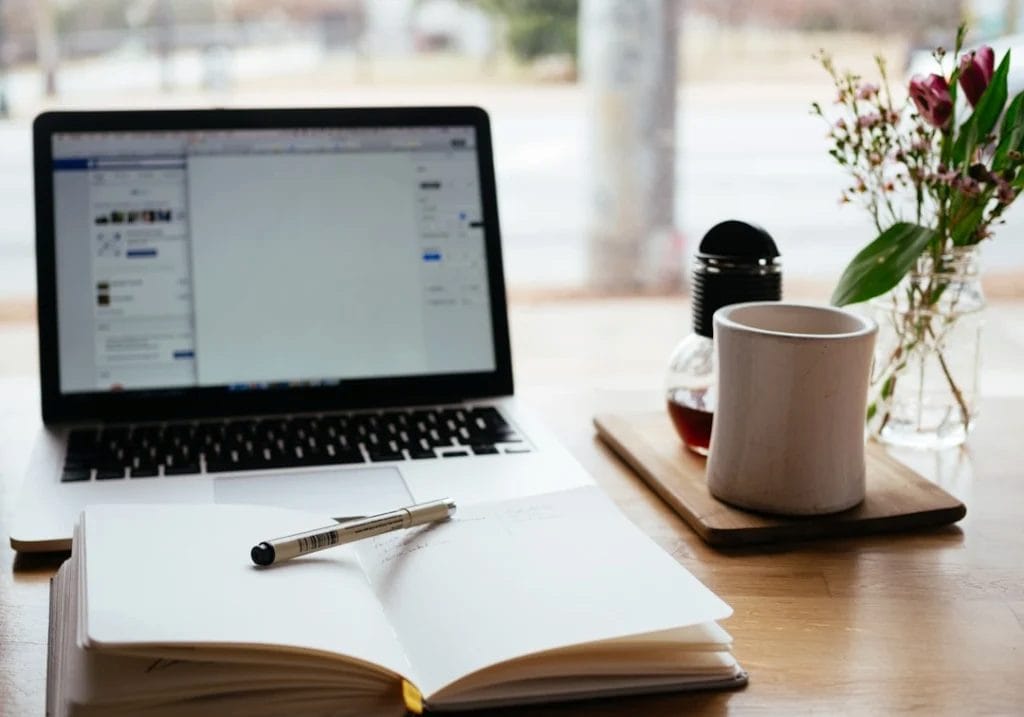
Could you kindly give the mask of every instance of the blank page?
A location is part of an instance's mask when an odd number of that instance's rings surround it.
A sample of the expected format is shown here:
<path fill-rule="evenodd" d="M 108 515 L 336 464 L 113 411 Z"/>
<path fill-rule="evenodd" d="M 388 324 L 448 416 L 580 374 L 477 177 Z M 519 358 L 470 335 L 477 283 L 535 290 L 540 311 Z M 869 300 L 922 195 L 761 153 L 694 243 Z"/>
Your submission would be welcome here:
<path fill-rule="evenodd" d="M 331 520 L 301 512 L 267 507 L 215 505 L 112 505 L 90 507 L 83 513 L 86 579 L 86 633 L 88 642 L 95 646 L 183 645 L 234 645 L 279 646 L 302 650 L 328 651 L 373 663 L 409 677 L 409 665 L 350 545 L 264 569 L 255 567 L 248 556 L 252 546 L 261 541 L 329 524 Z"/>
<path fill-rule="evenodd" d="M 468 673 L 523 655 L 564 646 L 656 632 L 723 619 L 732 613 L 730 608 L 631 523 L 596 486 L 502 502 L 460 507 L 452 520 L 357 543 L 364 566 L 416 672 L 421 690 L 428 696 Z"/>

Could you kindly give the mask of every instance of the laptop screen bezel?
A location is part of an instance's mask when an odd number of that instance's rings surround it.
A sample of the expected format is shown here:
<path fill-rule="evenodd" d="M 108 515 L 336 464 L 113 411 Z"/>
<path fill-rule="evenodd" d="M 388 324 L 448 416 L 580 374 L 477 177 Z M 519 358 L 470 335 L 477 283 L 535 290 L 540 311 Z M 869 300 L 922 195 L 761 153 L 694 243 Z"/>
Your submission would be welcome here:
<path fill-rule="evenodd" d="M 450 107 L 164 110 L 49 112 L 37 116 L 33 126 L 39 350 L 42 414 L 45 424 L 94 421 L 157 420 L 241 415 L 298 413 L 449 402 L 512 395 L 513 383 L 491 138 L 488 115 L 482 108 Z M 272 388 L 234 392 L 227 387 L 204 387 L 61 393 L 58 331 L 56 253 L 52 135 L 59 132 L 174 131 L 239 129 L 432 127 L 436 126 L 472 126 L 475 130 L 484 230 L 495 367 L 493 371 L 378 378 L 344 379 L 332 386 Z"/>

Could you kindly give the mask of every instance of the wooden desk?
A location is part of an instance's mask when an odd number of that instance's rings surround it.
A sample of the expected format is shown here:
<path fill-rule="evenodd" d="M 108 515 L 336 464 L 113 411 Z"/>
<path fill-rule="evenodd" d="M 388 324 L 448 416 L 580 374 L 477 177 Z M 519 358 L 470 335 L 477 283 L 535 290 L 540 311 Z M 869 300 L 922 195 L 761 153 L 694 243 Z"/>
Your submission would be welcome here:
<path fill-rule="evenodd" d="M 725 625 L 735 637 L 735 652 L 751 677 L 744 691 L 608 701 L 578 706 L 507 710 L 505 714 L 675 715 L 684 713 L 791 714 L 1024 714 L 1024 450 L 1021 434 L 1024 396 L 987 398 L 969 451 L 914 456 L 914 465 L 966 502 L 969 514 L 958 526 L 930 532 L 833 541 L 723 553 L 708 548 L 595 438 L 589 418 L 598 411 L 657 407 L 666 355 L 687 323 L 687 308 L 678 299 L 529 304 L 515 308 L 511 319 L 521 395 L 543 413 L 568 446 L 632 520 L 736 609 Z M 0 715 L 42 715 L 44 694 L 48 580 L 62 556 L 16 558 L 5 543 L 25 440 L 35 420 L 34 381 L 29 377 L 0 380 L 0 531 L 5 539 L 0 551 Z M 986 365 L 996 372 L 1013 367 L 1024 340 L 1018 308 L 989 321 L 1002 331 L 986 339 Z"/>

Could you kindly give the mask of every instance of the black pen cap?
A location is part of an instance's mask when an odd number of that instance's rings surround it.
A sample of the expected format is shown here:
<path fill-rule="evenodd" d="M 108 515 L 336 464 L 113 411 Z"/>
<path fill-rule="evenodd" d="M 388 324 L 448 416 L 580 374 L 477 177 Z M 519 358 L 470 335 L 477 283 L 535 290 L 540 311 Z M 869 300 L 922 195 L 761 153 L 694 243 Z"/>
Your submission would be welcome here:
<path fill-rule="evenodd" d="M 254 563 L 259 566 L 267 566 L 273 564 L 276 556 L 276 552 L 273 546 L 265 542 L 261 542 L 251 549 L 251 558 Z"/>

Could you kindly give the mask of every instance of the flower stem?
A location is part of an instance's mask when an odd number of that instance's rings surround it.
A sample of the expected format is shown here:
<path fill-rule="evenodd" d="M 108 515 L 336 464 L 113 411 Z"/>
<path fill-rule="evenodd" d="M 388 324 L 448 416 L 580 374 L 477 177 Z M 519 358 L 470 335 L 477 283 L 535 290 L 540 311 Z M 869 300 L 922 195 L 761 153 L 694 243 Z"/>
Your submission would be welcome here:
<path fill-rule="evenodd" d="M 936 346 L 935 353 L 940 366 L 960 409 L 965 432 L 967 431 L 970 420 L 970 411 L 966 403 L 966 401 L 947 364 L 942 350 Z M 929 325 L 928 330 L 933 339 L 937 338 Z"/>

